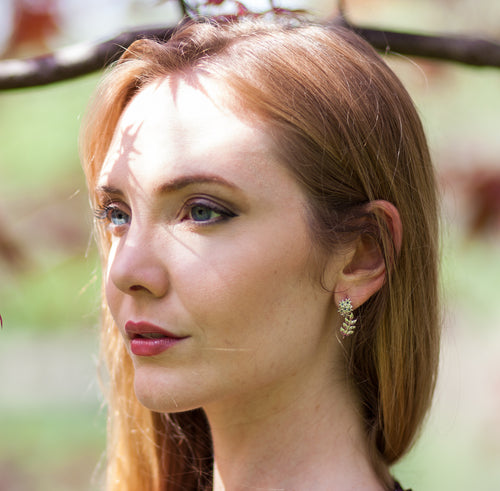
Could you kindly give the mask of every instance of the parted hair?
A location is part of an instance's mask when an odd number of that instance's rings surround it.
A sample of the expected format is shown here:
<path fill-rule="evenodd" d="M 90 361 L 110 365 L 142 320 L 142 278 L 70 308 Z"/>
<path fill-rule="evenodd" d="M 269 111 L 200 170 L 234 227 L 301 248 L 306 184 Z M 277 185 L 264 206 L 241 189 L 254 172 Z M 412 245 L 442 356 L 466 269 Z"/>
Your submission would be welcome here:
<path fill-rule="evenodd" d="M 359 321 L 355 333 L 344 341 L 346 375 L 356 395 L 373 464 L 382 480 L 390 487 L 388 468 L 410 449 L 430 405 L 434 388 L 439 351 L 438 246 L 438 216 L 435 177 L 421 123 L 410 97 L 400 82 L 371 46 L 351 32 L 340 28 L 319 26 L 289 18 L 283 21 L 191 22 L 180 27 L 168 41 L 137 40 L 108 72 L 88 109 L 81 136 L 81 156 L 91 196 L 121 113 L 136 93 L 149 84 L 173 75 L 194 78 L 199 75 L 222 81 L 236 100 L 235 110 L 266 125 L 279 160 L 292 171 L 307 197 L 311 235 L 320 250 L 331 251 L 366 234 L 376 241 L 386 264 L 386 279 L 381 289 L 354 312 Z M 157 414 L 143 407 L 135 397 L 133 387 L 133 366 L 103 298 L 101 353 L 108 373 L 107 395 L 108 407 L 107 490 L 159 490 L 178 491 L 211 489 L 213 452 L 209 428 L 202 409 L 176 414 Z M 398 252 L 385 221 L 365 205 L 373 200 L 388 200 L 399 210 L 403 231 L 401 248 Z M 97 223 L 97 236 L 105 267 L 110 243 L 109 233 Z"/>

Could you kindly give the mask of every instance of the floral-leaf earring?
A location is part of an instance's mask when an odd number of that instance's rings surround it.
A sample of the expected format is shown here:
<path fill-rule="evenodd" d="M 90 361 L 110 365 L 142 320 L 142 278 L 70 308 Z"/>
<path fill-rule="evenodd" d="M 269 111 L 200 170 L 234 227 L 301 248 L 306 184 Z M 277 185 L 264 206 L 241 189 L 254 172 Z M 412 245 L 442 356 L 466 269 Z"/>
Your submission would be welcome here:
<path fill-rule="evenodd" d="M 354 318 L 352 303 L 351 304 L 351 298 L 347 297 L 339 302 L 338 312 L 344 319 L 342 326 L 340 327 L 340 331 L 344 337 L 352 335 L 356 327 L 357 319 Z"/>

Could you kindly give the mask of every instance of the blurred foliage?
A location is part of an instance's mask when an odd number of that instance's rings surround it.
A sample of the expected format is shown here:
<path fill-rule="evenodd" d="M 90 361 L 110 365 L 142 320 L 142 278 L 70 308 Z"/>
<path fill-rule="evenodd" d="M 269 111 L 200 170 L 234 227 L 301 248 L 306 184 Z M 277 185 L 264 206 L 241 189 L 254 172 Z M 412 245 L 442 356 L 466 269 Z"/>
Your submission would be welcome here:
<path fill-rule="evenodd" d="M 101 477 L 96 466 L 99 458 L 103 451 L 103 441 L 105 433 L 105 419 L 97 416 L 95 411 L 84 411 L 80 408 L 52 408 L 48 411 L 19 410 L 14 413 L 1 412 L 2 422 L 2 437 L 0 441 L 0 490 L 5 491 L 56 491 L 102 489 L 99 485 Z"/>
<path fill-rule="evenodd" d="M 41 89 L 0 93 L 0 132 L 2 140 L 0 147 L 0 222 L 3 236 L 9 236 L 21 258 L 16 264 L 0 257 L 0 306 L 6 329 L 15 326 L 27 329 L 55 329 L 92 322 L 96 319 L 99 285 L 95 278 L 98 263 L 90 231 L 91 215 L 86 194 L 85 184 L 77 153 L 77 140 L 81 116 L 96 82 L 96 77 L 90 77 L 69 83 L 51 86 Z"/>
<path fill-rule="evenodd" d="M 78 184 L 82 182 L 77 151 L 77 141 L 80 122 L 89 98 L 96 85 L 99 74 L 66 83 L 55 84 L 41 88 L 10 91 L 0 93 L 0 132 L 2 143 L 0 147 L 0 165 L 1 170 L 0 191 L 2 198 L 18 194 L 20 189 L 29 196 L 33 192 L 38 195 L 47 190 L 47 186 L 53 188 L 69 179 Z"/>
<path fill-rule="evenodd" d="M 58 260 L 56 264 L 37 268 L 16 276 L 8 282 L 2 282 L 0 289 L 0 295 L 5 328 L 39 330 L 46 333 L 52 331 L 96 323 L 98 313 L 100 276 L 93 265 L 96 261 L 93 255 L 85 261 L 80 257 Z"/>

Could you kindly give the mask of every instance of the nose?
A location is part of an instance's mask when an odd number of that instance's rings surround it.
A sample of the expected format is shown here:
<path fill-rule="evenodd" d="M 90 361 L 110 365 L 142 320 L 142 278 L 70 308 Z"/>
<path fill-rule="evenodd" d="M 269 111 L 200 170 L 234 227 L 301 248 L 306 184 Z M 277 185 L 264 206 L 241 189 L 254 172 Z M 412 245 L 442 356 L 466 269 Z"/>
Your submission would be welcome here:
<path fill-rule="evenodd" d="M 160 298 L 167 294 L 169 287 L 169 280 L 166 265 L 164 261 L 165 251 L 160 250 L 160 244 L 154 234 L 139 230 L 131 226 L 127 234 L 122 237 L 115 239 L 110 251 L 107 270 L 108 280 L 117 288 L 124 293 L 132 295 L 145 294 Z"/>

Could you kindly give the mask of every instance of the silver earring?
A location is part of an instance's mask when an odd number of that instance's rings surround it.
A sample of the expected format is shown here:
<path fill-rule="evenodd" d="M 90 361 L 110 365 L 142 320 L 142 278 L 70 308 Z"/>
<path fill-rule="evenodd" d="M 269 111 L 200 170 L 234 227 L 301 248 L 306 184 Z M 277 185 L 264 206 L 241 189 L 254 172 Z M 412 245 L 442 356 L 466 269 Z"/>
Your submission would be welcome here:
<path fill-rule="evenodd" d="M 340 331 L 344 337 L 352 335 L 356 327 L 357 319 L 354 318 L 352 303 L 351 302 L 351 298 L 347 297 L 340 301 L 338 309 L 339 314 L 344 318 L 343 324 L 340 328 Z"/>

